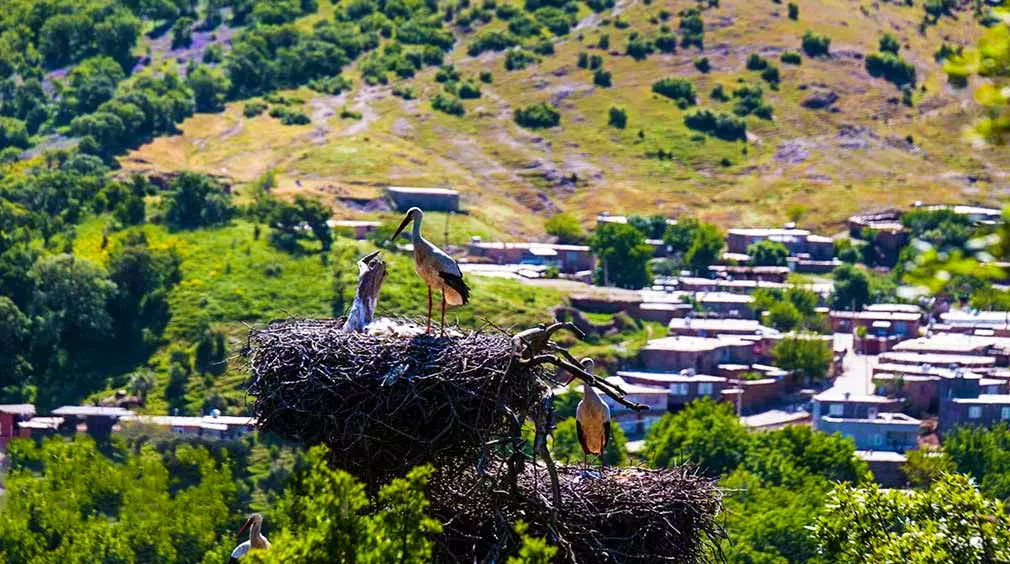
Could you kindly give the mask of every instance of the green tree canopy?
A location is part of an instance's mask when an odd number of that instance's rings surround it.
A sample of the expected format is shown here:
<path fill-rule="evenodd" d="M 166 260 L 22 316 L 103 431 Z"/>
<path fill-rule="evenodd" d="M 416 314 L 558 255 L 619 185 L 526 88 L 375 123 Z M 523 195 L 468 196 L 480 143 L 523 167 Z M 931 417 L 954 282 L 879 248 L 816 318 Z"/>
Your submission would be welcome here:
<path fill-rule="evenodd" d="M 822 381 L 826 376 L 832 360 L 832 351 L 828 343 L 816 335 L 799 335 L 797 336 L 789 336 L 780 341 L 772 350 L 772 355 L 775 360 L 775 365 L 792 373 L 794 377 L 801 376 L 812 382 Z"/>
<path fill-rule="evenodd" d="M 687 462 L 698 464 L 703 472 L 713 477 L 732 471 L 743 461 L 752 438 L 737 418 L 732 406 L 726 403 L 717 403 L 706 397 L 695 401 L 676 414 L 666 414 L 648 430 L 645 440 L 644 455 L 656 467 L 668 467 Z"/>
<path fill-rule="evenodd" d="M 857 267 L 850 264 L 842 264 L 834 269 L 833 273 L 834 283 L 834 292 L 832 296 L 832 309 L 839 310 L 860 310 L 871 301 L 870 283 L 866 273 Z"/>
<path fill-rule="evenodd" d="M 747 254 L 751 256 L 750 263 L 755 266 L 786 266 L 789 252 L 785 245 L 778 241 L 762 240 L 747 247 Z"/>
<path fill-rule="evenodd" d="M 578 219 L 572 214 L 563 212 L 551 216 L 545 223 L 545 229 L 548 234 L 557 237 L 559 243 L 566 244 L 584 244 L 586 240 L 586 235 Z"/>
<path fill-rule="evenodd" d="M 653 253 L 652 247 L 646 243 L 642 233 L 630 225 L 606 222 L 598 226 L 590 241 L 590 245 L 599 262 L 593 279 L 601 283 L 605 278 L 610 283 L 619 287 L 637 289 L 651 284 L 652 277 L 648 263 Z"/>

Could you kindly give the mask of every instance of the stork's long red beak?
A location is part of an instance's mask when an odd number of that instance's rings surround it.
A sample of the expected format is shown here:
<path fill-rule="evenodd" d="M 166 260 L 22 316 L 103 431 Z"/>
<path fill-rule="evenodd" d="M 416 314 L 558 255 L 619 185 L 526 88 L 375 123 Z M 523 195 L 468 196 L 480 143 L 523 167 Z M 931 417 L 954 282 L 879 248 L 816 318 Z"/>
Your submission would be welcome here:
<path fill-rule="evenodd" d="M 405 228 L 413 219 L 412 215 L 408 213 L 404 218 L 399 226 L 394 233 L 390 239 L 390 241 L 395 241 L 395 240 Z"/>
<path fill-rule="evenodd" d="M 254 519 L 250 517 L 245 522 L 235 536 L 238 538 L 242 536 L 250 527 Z"/>

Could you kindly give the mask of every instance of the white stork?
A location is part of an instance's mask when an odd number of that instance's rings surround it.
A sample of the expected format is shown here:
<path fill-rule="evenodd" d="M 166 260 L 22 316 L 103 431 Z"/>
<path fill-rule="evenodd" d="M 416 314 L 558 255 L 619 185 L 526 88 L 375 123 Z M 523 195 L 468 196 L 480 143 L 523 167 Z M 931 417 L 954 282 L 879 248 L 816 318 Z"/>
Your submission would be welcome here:
<path fill-rule="evenodd" d="M 445 304 L 456 305 L 466 304 L 469 299 L 469 288 L 463 279 L 463 275 L 455 260 L 422 236 L 421 231 L 423 213 L 418 207 L 411 207 L 391 238 L 393 241 L 404 229 L 413 220 L 412 238 L 416 272 L 428 287 L 428 308 L 426 334 L 430 332 L 432 308 L 432 289 L 440 289 L 442 294 L 441 316 L 442 334 L 444 336 Z"/>
<path fill-rule="evenodd" d="M 253 513 L 245 522 L 239 531 L 236 536 L 241 537 L 248 529 L 249 533 L 249 538 L 234 549 L 229 560 L 229 564 L 235 564 L 248 553 L 251 549 L 270 550 L 270 544 L 266 537 L 261 533 L 261 527 L 263 519 L 262 515 L 258 513 Z"/>
<path fill-rule="evenodd" d="M 611 419 L 609 406 L 601 399 L 589 382 L 583 380 L 583 398 L 576 407 L 576 426 L 578 438 L 584 454 L 584 460 L 588 466 L 587 455 L 598 455 L 602 468 L 604 451 L 611 438 Z M 592 373 L 594 364 L 592 359 L 586 358 L 581 360 L 582 367 L 587 372 Z"/>

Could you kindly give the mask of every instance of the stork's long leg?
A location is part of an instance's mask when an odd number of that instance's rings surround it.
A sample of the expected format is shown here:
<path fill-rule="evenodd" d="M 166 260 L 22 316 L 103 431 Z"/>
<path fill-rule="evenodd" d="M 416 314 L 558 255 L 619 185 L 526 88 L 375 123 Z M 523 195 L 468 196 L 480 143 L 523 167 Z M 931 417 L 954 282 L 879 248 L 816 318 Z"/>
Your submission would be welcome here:
<path fill-rule="evenodd" d="M 442 292 L 441 309 L 441 336 L 444 337 L 445 335 L 444 324 L 445 326 L 445 316 L 446 302 L 445 291 L 443 288 Z"/>
<path fill-rule="evenodd" d="M 432 311 L 432 290 L 430 286 L 428 288 L 428 304 L 427 319 L 426 334 L 430 334 L 430 330 Z"/>

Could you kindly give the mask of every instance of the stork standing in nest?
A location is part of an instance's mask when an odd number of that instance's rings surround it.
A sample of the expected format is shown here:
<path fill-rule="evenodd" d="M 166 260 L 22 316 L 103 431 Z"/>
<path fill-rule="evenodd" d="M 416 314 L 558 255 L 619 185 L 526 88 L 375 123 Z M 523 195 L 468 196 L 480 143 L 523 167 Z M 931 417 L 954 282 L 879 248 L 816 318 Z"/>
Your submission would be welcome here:
<path fill-rule="evenodd" d="M 468 303 L 470 290 L 463 278 L 462 272 L 454 259 L 422 236 L 421 231 L 423 213 L 418 207 L 411 207 L 390 240 L 395 240 L 411 221 L 413 223 L 412 238 L 416 272 L 428 287 L 428 307 L 426 333 L 430 332 L 432 309 L 432 289 L 439 289 L 442 293 L 441 316 L 441 333 L 444 337 L 445 309 L 447 303 L 451 305 L 460 305 Z"/>
<path fill-rule="evenodd" d="M 235 564 L 248 553 L 251 549 L 270 550 L 270 544 L 266 537 L 261 533 L 261 528 L 263 519 L 262 515 L 258 513 L 254 513 L 245 522 L 237 534 L 240 538 L 248 529 L 249 533 L 249 539 L 237 546 L 231 554 L 229 564 Z"/>
<path fill-rule="evenodd" d="M 576 427 L 578 438 L 584 454 L 584 462 L 588 468 L 588 455 L 598 456 L 602 467 L 604 450 L 612 437 L 611 419 L 609 406 L 602 400 L 588 380 L 583 380 L 583 398 L 576 407 Z M 592 373 L 594 363 L 589 357 L 579 361 L 586 372 Z"/>

